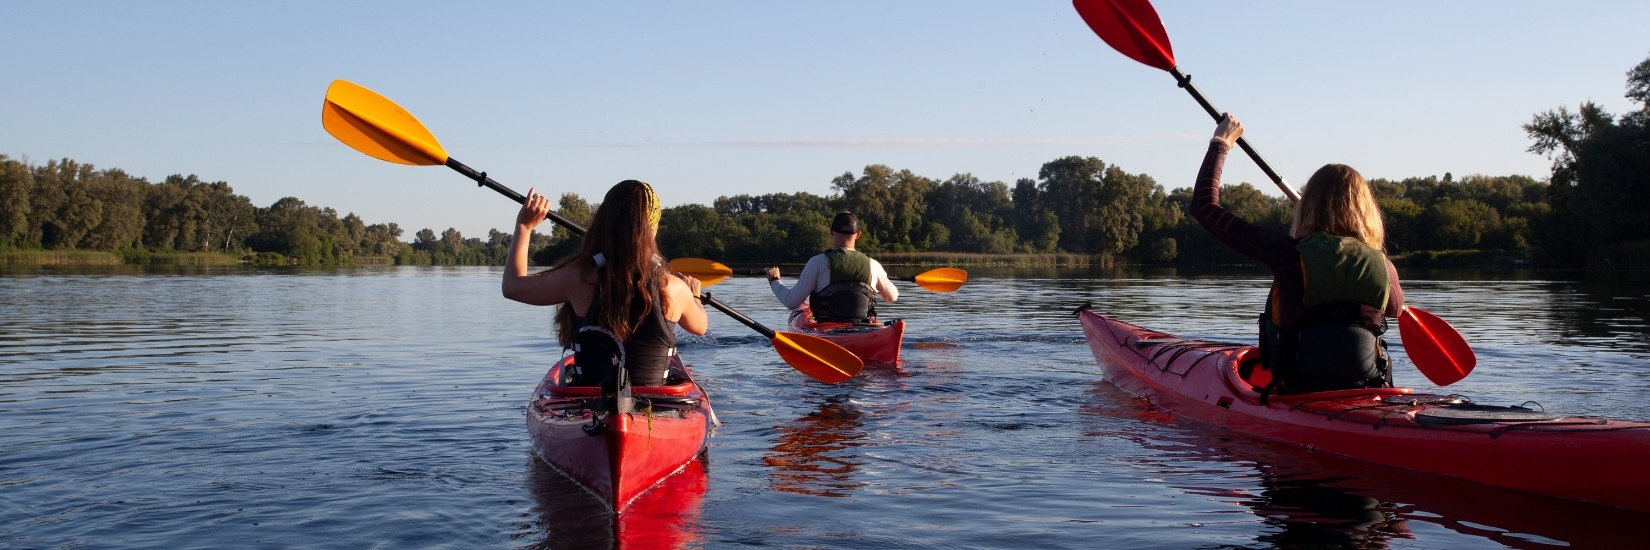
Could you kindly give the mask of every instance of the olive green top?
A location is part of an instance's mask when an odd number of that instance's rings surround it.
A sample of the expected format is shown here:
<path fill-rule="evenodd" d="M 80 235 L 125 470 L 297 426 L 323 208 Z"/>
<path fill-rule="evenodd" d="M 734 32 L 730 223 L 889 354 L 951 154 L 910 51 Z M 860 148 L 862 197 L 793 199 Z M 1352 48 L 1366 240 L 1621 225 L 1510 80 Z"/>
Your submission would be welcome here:
<path fill-rule="evenodd" d="M 840 248 L 834 248 L 823 253 L 826 257 L 830 271 L 830 284 L 842 282 L 859 282 L 870 285 L 872 281 L 871 261 L 869 257 L 864 254 L 852 249 Z"/>
<path fill-rule="evenodd" d="M 1385 255 L 1354 238 L 1334 236 L 1321 232 L 1297 244 L 1296 249 L 1300 254 L 1305 286 L 1303 305 L 1307 307 L 1330 302 L 1353 300 L 1384 309 L 1388 302 L 1390 289 Z"/>

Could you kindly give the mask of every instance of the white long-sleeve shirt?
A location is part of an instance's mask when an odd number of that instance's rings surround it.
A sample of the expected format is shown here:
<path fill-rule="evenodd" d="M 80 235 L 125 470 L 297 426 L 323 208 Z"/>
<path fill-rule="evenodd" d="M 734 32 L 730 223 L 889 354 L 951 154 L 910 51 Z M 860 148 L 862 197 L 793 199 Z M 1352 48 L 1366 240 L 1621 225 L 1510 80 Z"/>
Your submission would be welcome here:
<path fill-rule="evenodd" d="M 799 308 L 812 293 L 822 290 L 830 284 L 830 271 L 827 258 L 823 253 L 809 259 L 798 279 L 796 286 L 787 288 L 781 281 L 770 281 L 770 286 L 776 297 L 788 308 L 794 310 Z M 897 302 L 898 291 L 879 262 L 870 258 L 870 268 L 872 277 L 871 286 L 887 302 Z"/>

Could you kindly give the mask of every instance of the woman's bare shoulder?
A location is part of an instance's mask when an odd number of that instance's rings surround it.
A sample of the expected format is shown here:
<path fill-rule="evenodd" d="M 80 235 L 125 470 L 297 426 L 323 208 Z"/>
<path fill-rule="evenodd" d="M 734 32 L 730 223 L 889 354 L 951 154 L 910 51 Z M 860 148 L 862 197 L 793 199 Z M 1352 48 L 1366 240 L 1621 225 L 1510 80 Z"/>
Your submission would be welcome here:
<path fill-rule="evenodd" d="M 671 274 L 666 273 L 662 275 L 661 287 L 662 291 L 674 295 L 684 295 L 690 291 L 688 285 L 679 278 Z"/>

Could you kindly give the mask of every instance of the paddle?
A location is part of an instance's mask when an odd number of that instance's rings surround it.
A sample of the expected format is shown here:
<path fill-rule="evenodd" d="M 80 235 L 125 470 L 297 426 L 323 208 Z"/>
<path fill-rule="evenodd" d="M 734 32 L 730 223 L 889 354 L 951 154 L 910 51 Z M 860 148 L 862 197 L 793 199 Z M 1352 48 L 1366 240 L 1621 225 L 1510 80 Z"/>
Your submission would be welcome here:
<path fill-rule="evenodd" d="M 409 165 L 445 165 L 519 203 L 525 202 L 525 197 L 448 156 L 433 135 L 412 115 L 390 100 L 368 89 L 347 81 L 337 80 L 329 87 L 323 107 L 323 127 L 335 138 L 361 152 L 382 160 Z M 829 385 L 854 377 L 863 369 L 863 361 L 835 343 L 810 335 L 774 332 L 705 294 L 702 301 L 768 337 L 783 360 L 804 374 Z M 551 211 L 546 218 L 579 235 L 585 235 L 585 228 Z"/>
<path fill-rule="evenodd" d="M 701 281 L 702 286 L 709 286 L 724 281 L 735 273 L 731 268 L 719 262 L 702 258 L 678 258 L 670 261 L 671 270 L 697 278 Z"/>
<path fill-rule="evenodd" d="M 1074 0 L 1074 7 L 1093 31 L 1108 44 L 1121 53 L 1141 63 L 1169 72 L 1184 89 L 1218 122 L 1222 117 L 1222 112 L 1215 108 L 1192 83 L 1190 76 L 1181 73 L 1176 64 L 1169 39 L 1158 15 L 1148 0 Z M 1283 192 L 1293 202 L 1298 202 L 1298 195 L 1253 148 L 1244 138 L 1240 137 L 1236 143 Z"/>
<path fill-rule="evenodd" d="M 763 275 L 765 270 L 745 270 L 737 271 L 719 262 L 701 258 L 679 258 L 670 261 L 672 269 L 699 279 L 705 287 L 725 280 L 734 274 L 747 275 Z M 897 277 L 893 280 L 913 282 L 930 291 L 943 293 L 956 291 L 966 282 L 968 275 L 965 270 L 954 268 L 937 268 L 914 276 Z"/>
<path fill-rule="evenodd" d="M 1094 33 L 1117 51 L 1143 64 L 1168 72 L 1217 122 L 1223 118 L 1222 112 L 1214 107 L 1192 83 L 1190 76 L 1180 73 L 1174 57 L 1171 44 L 1159 16 L 1148 0 L 1074 0 L 1073 5 Z M 1463 379 L 1476 366 L 1476 355 L 1460 334 L 1451 325 L 1434 315 L 1419 309 L 1407 308 L 1399 317 L 1401 339 L 1413 363 L 1433 383 L 1443 386 Z M 1246 140 L 1240 136 L 1236 142 L 1293 203 L 1299 203 L 1299 197 Z"/>
<path fill-rule="evenodd" d="M 956 291 L 967 281 L 968 275 L 965 270 L 954 268 L 937 268 L 922 273 L 915 276 L 899 277 L 896 280 L 913 282 L 922 287 L 931 291 L 943 293 Z"/>
<path fill-rule="evenodd" d="M 1400 338 L 1411 360 L 1428 379 L 1438 386 L 1447 386 L 1465 378 L 1476 366 L 1476 354 L 1458 331 L 1446 321 L 1429 312 L 1416 308 L 1406 306 L 1399 316 Z"/>

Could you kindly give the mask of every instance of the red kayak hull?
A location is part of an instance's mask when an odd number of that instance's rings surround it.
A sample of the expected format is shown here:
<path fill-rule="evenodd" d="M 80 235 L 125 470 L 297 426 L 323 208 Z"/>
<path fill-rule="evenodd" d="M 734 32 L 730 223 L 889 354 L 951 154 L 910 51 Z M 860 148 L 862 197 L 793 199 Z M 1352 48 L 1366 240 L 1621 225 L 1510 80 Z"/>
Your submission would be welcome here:
<path fill-rule="evenodd" d="M 858 356 L 868 365 L 895 366 L 898 362 L 905 326 L 904 320 L 897 320 L 880 328 L 869 328 L 848 323 L 828 323 L 814 322 L 808 305 L 804 303 L 801 308 L 793 311 L 789 319 L 789 326 L 795 331 L 820 337 L 837 344 Z"/>
<path fill-rule="evenodd" d="M 579 406 L 579 400 L 595 396 L 599 388 L 566 386 L 559 383 L 561 368 L 572 360 L 568 357 L 551 368 L 535 392 L 527 413 L 527 426 L 535 451 L 544 462 L 574 481 L 598 498 L 614 513 L 621 513 L 638 496 L 684 468 L 698 456 L 705 447 L 711 425 L 709 404 L 687 370 L 678 361 L 673 365 L 674 377 L 686 381 L 674 385 L 632 388 L 635 398 L 659 397 L 677 401 L 692 400 L 691 404 L 677 405 L 657 404 L 651 410 L 615 415 L 604 414 L 601 420 L 607 427 L 596 436 L 586 435 L 584 428 L 591 424 L 591 412 Z"/>
<path fill-rule="evenodd" d="M 1400 404 L 1384 398 L 1413 394 L 1408 388 L 1367 389 L 1275 396 L 1262 406 L 1257 388 L 1239 376 L 1239 365 L 1258 361 L 1258 349 L 1247 345 L 1185 340 L 1084 311 L 1079 314 L 1092 353 L 1110 383 L 1180 416 L 1322 451 L 1406 469 L 1450 476 L 1516 490 L 1607 505 L 1642 512 L 1650 512 L 1650 437 L 1650 424 L 1584 418 L 1442 426 L 1421 424 L 1415 414 L 1437 407 L 1418 394 Z"/>

